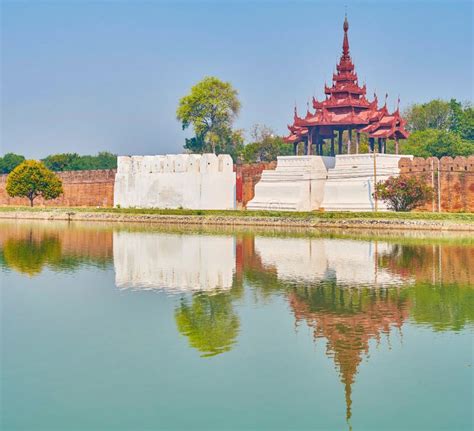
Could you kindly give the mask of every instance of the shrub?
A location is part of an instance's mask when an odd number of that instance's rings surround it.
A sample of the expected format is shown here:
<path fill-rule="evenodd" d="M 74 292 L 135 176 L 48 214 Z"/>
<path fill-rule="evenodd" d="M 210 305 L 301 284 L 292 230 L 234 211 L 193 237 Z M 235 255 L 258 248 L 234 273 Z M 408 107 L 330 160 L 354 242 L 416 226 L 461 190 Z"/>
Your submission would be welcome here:
<path fill-rule="evenodd" d="M 422 205 L 432 198 L 433 194 L 433 188 L 428 186 L 422 178 L 412 176 L 402 175 L 395 177 L 391 177 L 384 181 L 377 183 L 373 196 L 377 199 L 385 202 L 389 209 L 396 211 L 410 211 Z"/>

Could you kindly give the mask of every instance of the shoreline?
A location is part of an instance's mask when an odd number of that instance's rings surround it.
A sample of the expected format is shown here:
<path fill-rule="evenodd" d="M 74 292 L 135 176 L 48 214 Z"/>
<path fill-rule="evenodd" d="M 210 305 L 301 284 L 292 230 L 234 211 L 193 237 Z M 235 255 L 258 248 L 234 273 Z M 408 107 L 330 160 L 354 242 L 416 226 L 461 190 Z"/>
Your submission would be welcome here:
<path fill-rule="evenodd" d="M 29 209 L 8 208 L 2 207 L 0 211 L 0 219 L 70 221 L 117 222 L 167 224 L 181 225 L 250 226 L 294 227 L 305 228 L 372 229 L 407 230 L 426 230 L 474 232 L 474 215 L 469 215 L 464 219 L 457 220 L 451 215 L 448 219 L 424 218 L 419 212 L 413 217 L 403 214 L 399 218 L 392 215 L 385 217 L 382 212 L 375 215 L 365 214 L 363 216 L 332 213 L 285 213 L 277 214 L 261 212 L 256 213 L 244 212 L 240 215 L 235 211 L 231 211 L 227 214 L 223 211 L 199 211 L 177 210 L 158 210 L 154 212 L 149 210 L 131 210 L 133 211 L 106 209 L 101 210 L 80 208 L 37 208 Z"/>

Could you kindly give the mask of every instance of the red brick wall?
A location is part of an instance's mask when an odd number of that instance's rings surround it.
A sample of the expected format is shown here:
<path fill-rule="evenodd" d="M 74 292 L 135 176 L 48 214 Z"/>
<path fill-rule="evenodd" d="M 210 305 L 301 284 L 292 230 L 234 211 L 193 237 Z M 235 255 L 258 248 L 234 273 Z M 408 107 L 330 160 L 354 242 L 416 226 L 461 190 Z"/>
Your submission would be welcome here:
<path fill-rule="evenodd" d="M 419 210 L 424 211 L 438 210 L 438 170 L 440 181 L 440 197 L 441 211 L 446 212 L 474 212 L 474 156 L 467 157 L 444 157 L 439 160 L 436 158 L 414 158 L 413 160 L 405 159 L 400 159 L 399 166 L 402 174 L 422 176 L 429 185 L 434 184 L 434 188 L 435 192 L 433 201 L 428 203 Z"/>
<path fill-rule="evenodd" d="M 62 179 L 64 192 L 61 196 L 53 200 L 45 201 L 39 197 L 35 199 L 34 206 L 79 206 L 102 207 L 113 207 L 113 195 L 115 175 L 116 170 L 92 170 L 90 171 L 76 171 L 58 172 L 57 175 Z M 29 205 L 29 200 L 26 198 L 10 198 L 6 192 L 6 183 L 7 175 L 0 175 L 0 205 Z"/>
<path fill-rule="evenodd" d="M 274 170 L 276 167 L 276 161 L 273 162 L 249 164 L 233 165 L 236 173 L 236 194 L 237 208 L 245 208 L 247 204 L 254 196 L 255 185 L 260 181 L 263 170 Z"/>

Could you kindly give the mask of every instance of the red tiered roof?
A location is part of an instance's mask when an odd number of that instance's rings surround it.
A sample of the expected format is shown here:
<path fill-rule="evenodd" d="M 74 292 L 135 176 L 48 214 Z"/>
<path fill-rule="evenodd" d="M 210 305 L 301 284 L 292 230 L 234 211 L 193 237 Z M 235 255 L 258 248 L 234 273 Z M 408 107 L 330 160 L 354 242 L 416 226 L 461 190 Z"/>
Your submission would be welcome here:
<path fill-rule="evenodd" d="M 324 91 L 326 95 L 326 99 L 320 102 L 314 96 L 312 103 L 315 113 L 308 112 L 304 118 L 299 117 L 295 111 L 293 124 L 289 127 L 290 135 L 285 138 L 286 142 L 298 142 L 306 138 L 310 127 L 319 127 L 320 137 L 332 137 L 334 129 L 353 129 L 361 132 L 368 133 L 369 137 L 379 138 L 408 138 L 408 133 L 404 128 L 405 122 L 400 116 L 398 109 L 393 114 L 389 114 L 385 105 L 379 109 L 376 95 L 371 102 L 366 97 L 366 85 L 359 86 L 357 74 L 349 52 L 348 30 L 349 26 L 346 16 L 343 27 L 344 31 L 343 48 L 339 63 L 336 67 L 337 73 L 333 74 L 333 82 L 331 87 L 325 86 Z"/>

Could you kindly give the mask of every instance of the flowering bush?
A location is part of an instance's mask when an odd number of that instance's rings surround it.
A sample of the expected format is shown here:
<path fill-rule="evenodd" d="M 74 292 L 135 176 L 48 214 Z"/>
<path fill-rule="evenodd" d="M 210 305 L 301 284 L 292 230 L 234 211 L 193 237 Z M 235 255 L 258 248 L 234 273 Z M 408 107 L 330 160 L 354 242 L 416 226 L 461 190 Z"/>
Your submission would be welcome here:
<path fill-rule="evenodd" d="M 385 202 L 390 210 L 399 211 L 410 211 L 422 205 L 431 199 L 433 195 L 433 191 L 432 187 L 428 186 L 422 178 L 410 176 L 402 175 L 395 177 L 389 177 L 387 180 L 377 183 L 373 195 L 377 199 Z"/>

